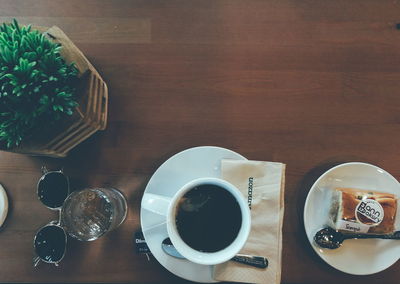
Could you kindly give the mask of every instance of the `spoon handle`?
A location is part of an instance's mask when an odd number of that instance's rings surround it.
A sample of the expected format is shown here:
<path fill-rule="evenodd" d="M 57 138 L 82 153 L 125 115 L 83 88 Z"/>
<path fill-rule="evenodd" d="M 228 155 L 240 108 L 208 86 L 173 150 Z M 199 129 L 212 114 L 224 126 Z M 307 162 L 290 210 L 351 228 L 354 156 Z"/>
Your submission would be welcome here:
<path fill-rule="evenodd" d="M 231 259 L 231 260 L 237 262 L 255 267 L 260 268 L 266 268 L 268 265 L 268 260 L 264 257 L 258 256 L 254 256 L 238 254 Z"/>
<path fill-rule="evenodd" d="M 377 234 L 373 235 L 363 234 L 342 235 L 344 236 L 344 239 L 356 239 L 354 238 L 361 239 L 377 238 L 382 239 L 400 239 L 400 231 L 397 231 L 392 234 L 381 235 Z"/>

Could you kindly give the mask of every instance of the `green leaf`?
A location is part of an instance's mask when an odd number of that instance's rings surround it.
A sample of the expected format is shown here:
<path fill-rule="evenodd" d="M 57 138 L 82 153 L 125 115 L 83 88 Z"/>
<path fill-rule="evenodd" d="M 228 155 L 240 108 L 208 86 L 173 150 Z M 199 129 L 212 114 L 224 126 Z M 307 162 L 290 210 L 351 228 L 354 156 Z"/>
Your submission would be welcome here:
<path fill-rule="evenodd" d="M 21 31 L 18 23 L 16 19 L 13 19 L 13 25 L 15 29 L 18 33 L 21 33 Z"/>

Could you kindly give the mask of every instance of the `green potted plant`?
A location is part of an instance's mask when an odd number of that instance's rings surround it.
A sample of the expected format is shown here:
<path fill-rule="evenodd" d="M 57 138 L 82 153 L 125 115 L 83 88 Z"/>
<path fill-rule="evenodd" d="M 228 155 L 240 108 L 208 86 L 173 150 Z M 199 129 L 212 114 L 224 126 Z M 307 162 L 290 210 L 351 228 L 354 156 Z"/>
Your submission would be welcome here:
<path fill-rule="evenodd" d="M 72 131 L 70 126 L 78 119 L 97 130 L 101 128 L 93 126 L 93 116 L 91 120 L 85 117 L 85 110 L 79 110 L 80 101 L 86 97 L 85 104 L 96 103 L 93 99 L 87 99 L 96 96 L 107 96 L 107 90 L 105 84 L 98 73 L 71 41 L 58 28 L 53 27 L 53 34 L 49 32 L 51 29 L 44 28 L 45 32 L 35 29 L 30 26 L 20 26 L 16 20 L 11 23 L 4 23 L 0 28 L 0 149 L 23 153 L 56 156 L 66 156 L 65 147 L 56 143 L 50 144 L 53 140 L 67 142 L 74 139 L 79 143 L 78 134 Z M 95 76 L 104 84 L 102 94 L 93 94 L 96 90 L 87 86 Z M 66 129 L 70 131 L 67 136 L 62 136 Z M 76 146 L 71 141 L 68 150 Z M 58 144 L 57 148 L 45 147 Z M 94 76 L 83 76 L 89 72 Z M 75 59 L 77 63 L 71 62 Z"/>

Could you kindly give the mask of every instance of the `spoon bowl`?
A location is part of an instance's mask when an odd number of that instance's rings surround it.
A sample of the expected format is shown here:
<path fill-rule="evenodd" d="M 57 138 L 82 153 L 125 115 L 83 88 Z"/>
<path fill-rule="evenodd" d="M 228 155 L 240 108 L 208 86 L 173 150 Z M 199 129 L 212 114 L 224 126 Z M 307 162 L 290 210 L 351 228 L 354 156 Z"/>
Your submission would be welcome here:
<path fill-rule="evenodd" d="M 320 230 L 315 234 L 314 239 L 315 243 L 322 248 L 335 249 L 339 248 L 342 244 L 344 240 L 343 235 L 343 234 L 329 227 Z"/>

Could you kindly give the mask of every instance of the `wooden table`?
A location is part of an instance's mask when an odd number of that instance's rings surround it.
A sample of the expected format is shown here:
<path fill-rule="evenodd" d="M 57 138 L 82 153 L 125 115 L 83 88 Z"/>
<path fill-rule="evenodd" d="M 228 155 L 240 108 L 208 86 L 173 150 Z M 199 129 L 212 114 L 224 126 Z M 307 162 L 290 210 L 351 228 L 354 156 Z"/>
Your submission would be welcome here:
<path fill-rule="evenodd" d="M 109 124 L 107 130 L 94 136 L 73 150 L 67 158 L 56 160 L 0 152 L 0 181 L 7 190 L 11 203 L 10 213 L 0 233 L 0 282 L 119 282 L 142 283 L 185 283 L 165 270 L 156 260 L 148 262 L 144 256 L 135 254 L 132 239 L 134 231 L 140 228 L 139 218 L 140 200 L 147 182 L 158 166 L 171 155 L 187 148 L 202 145 L 214 145 L 229 148 L 251 159 L 283 162 L 287 164 L 282 277 L 282 283 L 400 283 L 400 261 L 381 273 L 369 276 L 355 276 L 342 273 L 325 264 L 312 250 L 305 237 L 302 220 L 304 201 L 312 183 L 323 171 L 335 164 L 347 161 L 364 161 L 378 165 L 400 179 L 399 145 L 400 139 L 400 31 L 395 28 L 400 19 L 400 2 L 360 0 L 350 1 L 185 1 L 65 0 L 0 0 L 0 21 L 15 17 L 22 23 L 61 27 L 95 65 L 108 84 L 110 92 Z M 47 209 L 36 199 L 35 188 L 42 164 L 55 169 L 63 167 L 72 180 L 72 187 L 112 185 L 122 190 L 129 198 L 129 215 L 122 227 L 97 241 L 88 243 L 69 241 L 67 255 L 59 268 L 45 264 L 32 269 L 32 239 L 37 228 L 56 218 L 56 213 Z"/>

